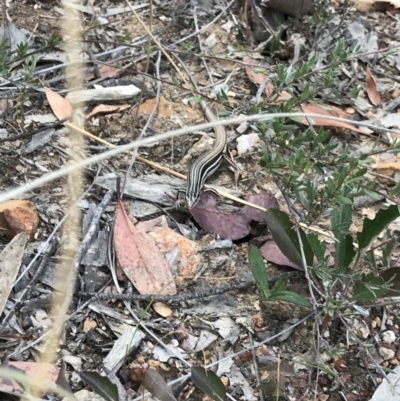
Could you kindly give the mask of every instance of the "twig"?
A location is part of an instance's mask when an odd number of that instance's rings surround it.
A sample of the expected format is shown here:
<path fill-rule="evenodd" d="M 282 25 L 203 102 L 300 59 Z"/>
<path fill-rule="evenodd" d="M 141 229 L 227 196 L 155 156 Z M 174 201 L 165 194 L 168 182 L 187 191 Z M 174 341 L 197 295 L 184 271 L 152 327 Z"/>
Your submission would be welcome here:
<path fill-rule="evenodd" d="M 177 295 L 151 295 L 129 294 L 114 293 L 112 294 L 101 294 L 94 292 L 78 292 L 78 296 L 94 297 L 91 300 L 105 300 L 112 299 L 131 300 L 135 300 L 147 302 L 156 300 L 162 302 L 176 303 L 189 301 L 195 299 L 201 299 L 222 294 L 231 291 L 248 288 L 253 286 L 256 284 L 254 280 L 224 286 L 217 288 L 213 288 L 202 291 Z M 296 278 L 303 277 L 303 272 L 285 272 L 268 277 L 270 282 L 275 282 L 284 277 L 291 277 Z"/>
<path fill-rule="evenodd" d="M 13 315 L 17 307 L 24 301 L 31 291 L 34 286 L 42 275 L 45 269 L 48 265 L 49 260 L 52 255 L 56 250 L 57 242 L 54 238 L 49 244 L 47 249 L 43 252 L 43 256 L 41 261 L 35 273 L 27 287 L 23 291 L 17 301 L 15 302 L 7 315 L 0 324 L 0 334 L 4 330 L 7 324 Z"/>
<path fill-rule="evenodd" d="M 23 186 L 11 189 L 0 195 L 0 203 L 4 202 L 11 199 L 19 197 L 24 194 L 49 182 L 62 177 L 77 169 L 99 162 L 105 159 L 135 148 L 145 145 L 153 144 L 159 141 L 169 139 L 181 135 L 189 133 L 196 129 L 203 130 L 220 125 L 224 125 L 240 123 L 249 121 L 264 120 L 270 120 L 275 118 L 292 117 L 307 117 L 320 118 L 321 114 L 309 113 L 267 113 L 255 115 L 234 117 L 227 119 L 220 119 L 216 121 L 208 122 L 189 127 L 185 127 L 158 135 L 153 137 L 145 138 L 139 141 L 116 147 L 105 152 L 82 160 L 72 165 L 66 166 L 27 183 Z M 331 116 L 324 116 L 325 119 L 349 123 L 354 125 L 354 121 Z M 66 126 L 77 130 L 82 133 L 86 133 L 86 131 L 70 123 L 66 123 Z M 362 122 L 357 122 L 357 125 L 372 128 L 376 128 L 373 124 Z M 387 132 L 394 130 L 384 128 L 379 129 Z"/>

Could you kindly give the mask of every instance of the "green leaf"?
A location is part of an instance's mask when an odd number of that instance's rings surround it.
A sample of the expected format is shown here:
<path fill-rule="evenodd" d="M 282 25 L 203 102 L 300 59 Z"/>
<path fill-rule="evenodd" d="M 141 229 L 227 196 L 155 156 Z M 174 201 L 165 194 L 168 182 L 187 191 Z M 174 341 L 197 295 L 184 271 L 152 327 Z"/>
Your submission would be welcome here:
<path fill-rule="evenodd" d="M 382 252 L 382 262 L 385 267 L 390 268 L 391 260 L 391 255 L 395 245 L 396 245 L 396 240 L 392 240 L 381 246 Z M 391 233 L 388 229 L 383 238 L 383 242 L 384 241 L 390 240 L 388 239 L 393 237 Z"/>
<path fill-rule="evenodd" d="M 108 378 L 100 375 L 99 373 L 91 371 L 83 371 L 78 373 L 84 381 L 91 386 L 94 392 L 102 397 L 107 401 L 119 401 L 119 396 L 117 386 L 111 382 Z"/>
<path fill-rule="evenodd" d="M 356 254 L 353 243 L 353 239 L 349 233 L 349 229 L 352 222 L 352 215 L 353 209 L 351 204 L 342 204 L 337 205 L 333 210 L 331 219 L 332 227 L 332 232 L 337 240 L 335 243 L 335 263 L 337 268 L 341 270 L 347 270 Z"/>
<path fill-rule="evenodd" d="M 381 297 L 388 291 L 383 287 L 385 283 L 383 279 L 379 276 L 375 276 L 371 273 L 367 275 L 362 275 L 361 281 L 356 282 L 354 289 L 354 293 L 353 300 L 363 301 L 375 299 L 378 297 Z"/>
<path fill-rule="evenodd" d="M 266 217 L 266 222 L 274 240 L 282 252 L 287 258 L 300 267 L 303 267 L 303 263 L 300 249 L 300 245 L 295 225 L 290 220 L 286 214 L 276 209 L 271 208 L 267 210 Z M 298 228 L 302 242 L 305 258 L 308 266 L 312 266 L 314 257 L 312 249 L 303 230 Z"/>
<path fill-rule="evenodd" d="M 348 269 L 356 254 L 356 250 L 354 248 L 353 239 L 351 235 L 347 235 L 346 237 L 340 240 L 340 242 L 335 242 L 335 261 L 337 268 L 345 271 Z"/>
<path fill-rule="evenodd" d="M 268 296 L 269 287 L 267 271 L 261 254 L 258 248 L 254 245 L 250 245 L 248 255 L 250 267 L 255 280 L 259 288 L 263 291 L 266 296 Z"/>
<path fill-rule="evenodd" d="M 287 280 L 283 278 L 280 278 L 275 284 L 272 289 L 272 291 L 276 292 L 285 291 L 287 286 Z"/>
<path fill-rule="evenodd" d="M 277 300 L 295 304 L 302 307 L 307 307 L 307 308 L 311 307 L 311 303 L 305 298 L 301 295 L 291 291 L 283 291 L 275 292 L 275 291 L 270 294 L 269 300 Z"/>
<path fill-rule="evenodd" d="M 336 197 L 338 201 L 339 200 L 342 204 L 351 205 L 352 205 L 352 200 L 346 197 L 341 195 L 337 195 Z"/>
<path fill-rule="evenodd" d="M 192 96 L 191 98 L 190 96 L 188 100 L 192 102 L 201 102 L 203 100 L 201 96 Z"/>
<path fill-rule="evenodd" d="M 205 369 L 202 367 L 191 366 L 191 374 L 193 381 L 198 388 L 211 398 L 216 401 L 221 401 L 225 400 L 226 396 L 226 390 L 224 385 L 217 375 L 213 371 Z"/>
<path fill-rule="evenodd" d="M 392 267 L 390 268 L 385 270 L 380 273 L 380 276 L 384 281 L 387 287 L 390 282 L 390 287 L 387 292 L 386 296 L 393 297 L 397 296 L 396 297 L 400 296 L 400 268 L 398 267 Z"/>
<path fill-rule="evenodd" d="M 378 202 L 381 198 L 381 196 L 375 192 L 365 188 L 364 190 L 365 194 L 372 198 L 374 200 L 378 200 Z"/>
<path fill-rule="evenodd" d="M 332 211 L 331 224 L 332 222 L 332 231 L 338 241 L 339 240 L 345 237 L 350 232 L 349 229 L 352 222 L 352 206 L 347 204 L 340 204 L 335 207 Z"/>
<path fill-rule="evenodd" d="M 359 247 L 359 254 L 358 258 L 362 257 L 371 244 L 382 231 L 392 222 L 397 218 L 400 217 L 400 211 L 398 205 L 392 205 L 385 209 L 380 209 L 373 220 L 366 218 L 364 219 L 362 232 L 357 234 L 358 243 Z"/>
<path fill-rule="evenodd" d="M 312 249 L 314 253 L 318 260 L 323 260 L 325 256 L 326 248 L 326 244 L 324 241 L 320 241 L 317 235 L 313 234 L 307 234 L 307 238 Z"/>
<path fill-rule="evenodd" d="M 397 195 L 400 191 L 400 180 L 390 192 L 390 195 L 393 196 Z"/>

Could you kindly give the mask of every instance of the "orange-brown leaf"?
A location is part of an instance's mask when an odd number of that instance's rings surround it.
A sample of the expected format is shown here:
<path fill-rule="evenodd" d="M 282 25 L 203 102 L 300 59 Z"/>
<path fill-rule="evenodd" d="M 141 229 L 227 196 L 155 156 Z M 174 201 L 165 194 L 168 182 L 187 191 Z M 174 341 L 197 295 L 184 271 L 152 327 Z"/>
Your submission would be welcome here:
<path fill-rule="evenodd" d="M 328 126 L 349 129 L 353 131 L 361 133 L 365 135 L 370 136 L 369 134 L 362 130 L 357 128 L 354 126 L 345 122 L 328 119 L 324 118 L 324 116 L 335 116 L 334 112 L 331 113 L 327 110 L 314 104 L 309 104 L 301 107 L 301 112 L 307 113 L 320 114 L 322 117 L 315 117 L 309 118 L 313 123 L 314 125 L 319 126 Z M 306 117 L 301 117 L 300 119 L 302 123 L 306 125 L 310 125 Z"/>
<path fill-rule="evenodd" d="M 46 94 L 47 99 L 52 110 L 55 116 L 60 120 L 71 117 L 73 111 L 72 107 L 69 102 L 60 95 L 48 88 L 45 88 Z"/>
<path fill-rule="evenodd" d="M 124 272 L 134 285 L 137 290 L 140 294 L 149 294 L 172 295 L 176 294 L 176 287 L 169 267 L 167 262 L 156 245 L 155 240 L 149 235 L 138 230 L 132 222 L 126 212 L 123 202 L 118 200 L 115 220 L 114 233 L 114 244 L 117 258 Z"/>
<path fill-rule="evenodd" d="M 375 79 L 371 72 L 371 71 L 368 65 L 366 71 L 366 85 L 367 83 L 366 91 L 369 99 L 374 106 L 378 106 L 381 102 L 381 98 L 378 92 L 377 92 Z"/>

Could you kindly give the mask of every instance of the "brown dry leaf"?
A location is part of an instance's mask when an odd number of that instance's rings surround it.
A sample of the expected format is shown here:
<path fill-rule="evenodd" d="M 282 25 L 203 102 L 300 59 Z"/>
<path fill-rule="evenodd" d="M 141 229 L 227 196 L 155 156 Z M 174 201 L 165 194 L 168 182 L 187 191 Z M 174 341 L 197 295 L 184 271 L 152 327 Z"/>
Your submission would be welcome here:
<path fill-rule="evenodd" d="M 291 267 L 298 270 L 303 270 L 303 266 L 299 266 L 289 260 L 282 252 L 274 241 L 267 241 L 260 249 L 262 256 L 269 262 L 282 266 L 286 266 Z M 328 266 L 333 266 L 335 262 L 333 256 L 330 255 L 334 251 L 334 247 L 332 244 L 328 244 L 325 252 L 325 256 L 329 256 Z M 316 258 L 314 262 L 317 262 Z"/>
<path fill-rule="evenodd" d="M 140 294 L 149 294 L 172 295 L 176 294 L 176 287 L 169 267 L 167 262 L 159 250 L 153 238 L 149 235 L 138 230 L 134 225 L 127 214 L 123 202 L 118 199 L 114 230 L 114 246 L 118 260 L 124 272 L 134 285 L 137 290 Z"/>
<path fill-rule="evenodd" d="M 17 234 L 23 232 L 27 233 L 32 239 L 36 231 L 39 222 L 39 218 L 35 206 L 32 202 L 25 200 L 10 200 L 0 205 L 0 231 L 9 238 L 13 238 Z"/>
<path fill-rule="evenodd" d="M 8 99 L 6 98 L 2 98 L 4 99 L 0 99 L 0 117 L 5 116 L 8 111 L 9 108 L 8 103 Z"/>
<path fill-rule="evenodd" d="M 10 368 L 14 368 L 24 372 L 28 375 L 34 375 L 37 377 L 41 376 L 42 380 L 47 380 L 54 384 L 55 384 L 58 377 L 58 370 L 52 365 L 48 363 L 39 362 L 9 361 L 8 364 Z M 13 380 L 0 378 L 0 390 L 2 391 L 16 393 L 23 393 L 22 387 Z"/>
<path fill-rule="evenodd" d="M 242 59 L 247 64 L 251 64 L 245 66 L 246 73 L 251 81 L 257 85 L 261 85 L 264 81 L 267 76 L 263 73 L 254 71 L 253 67 L 257 67 L 257 61 L 247 56 Z M 264 90 L 265 96 L 270 97 L 273 93 L 274 89 L 274 85 L 270 81 L 266 86 Z M 281 102 L 289 100 L 292 96 L 286 91 L 282 91 L 278 97 L 277 102 Z"/>
<path fill-rule="evenodd" d="M 165 117 L 170 117 L 176 113 L 178 106 L 181 110 L 183 106 L 185 107 L 185 111 L 189 113 L 193 113 L 193 109 L 186 107 L 180 104 L 179 106 L 175 103 L 168 101 L 164 97 L 160 97 L 158 104 L 157 113 Z M 158 100 L 154 98 L 150 98 L 143 103 L 139 106 L 139 114 L 150 114 L 153 110 L 157 101 Z M 131 114 L 134 115 L 137 113 L 137 108 L 133 108 Z"/>
<path fill-rule="evenodd" d="M 326 109 L 321 107 L 314 104 L 309 104 L 301 107 L 301 112 L 307 113 L 320 114 L 321 118 L 317 117 L 309 118 L 304 117 L 300 117 L 300 121 L 304 124 L 308 126 L 310 125 L 308 119 L 312 121 L 313 125 L 318 126 L 324 126 L 337 127 L 351 130 L 368 136 L 372 136 L 361 129 L 359 129 L 352 125 L 344 122 L 327 119 L 323 118 L 323 116 L 331 116 L 338 117 L 329 106 L 325 106 L 330 109 L 331 109 L 331 113 Z"/>
<path fill-rule="evenodd" d="M 175 278 L 175 282 L 179 284 L 184 281 L 192 278 L 196 273 L 203 260 L 202 256 L 198 251 L 199 246 L 196 242 L 186 238 L 168 227 L 159 227 L 150 232 L 150 234 L 155 240 L 158 248 L 165 254 L 172 252 L 176 246 L 178 254 L 171 268 L 178 273 Z"/>
<path fill-rule="evenodd" d="M 101 104 L 97 106 L 86 116 L 87 119 L 95 115 L 100 113 L 107 114 L 122 111 L 130 107 L 130 105 L 129 104 L 119 105 L 107 105 Z"/>
<path fill-rule="evenodd" d="M 117 78 L 125 72 L 125 68 L 119 68 L 115 65 L 103 65 L 98 69 L 99 77 L 104 78 Z"/>
<path fill-rule="evenodd" d="M 390 11 L 393 7 L 395 8 L 399 8 L 400 6 L 400 0 L 351 0 L 351 3 L 352 1 L 354 7 L 359 11 L 365 12 L 374 10 L 375 11 L 379 11 L 383 12 Z"/>
<path fill-rule="evenodd" d="M 72 107 L 68 101 L 58 94 L 50 89 L 45 87 L 46 95 L 47 99 L 52 110 L 55 116 L 60 120 L 71 117 L 73 111 Z"/>
<path fill-rule="evenodd" d="M 202 192 L 199 202 L 190 211 L 196 221 L 206 232 L 220 235 L 223 238 L 229 238 L 233 240 L 237 240 L 242 238 L 249 234 L 249 225 L 250 221 L 265 222 L 265 213 L 245 205 L 240 211 L 232 213 L 221 211 L 217 206 L 215 196 L 208 191 Z M 248 201 L 264 208 L 279 208 L 278 204 L 275 198 L 270 194 L 264 192 L 259 194 L 251 195 L 248 199 Z"/>
<path fill-rule="evenodd" d="M 371 71 L 368 65 L 366 71 L 366 85 L 367 83 L 366 91 L 369 99 L 374 106 L 377 106 L 381 104 L 381 98 L 378 92 L 377 92 L 375 79 L 371 72 Z"/>
<path fill-rule="evenodd" d="M 2 314 L 3 310 L 13 286 L 13 284 L 18 274 L 24 252 L 29 236 L 25 233 L 20 233 L 13 238 L 0 255 L 0 278 L 1 276 L 0 285 L 0 315 Z"/>
<path fill-rule="evenodd" d="M 156 313 L 165 318 L 166 318 L 172 315 L 172 311 L 168 306 L 161 302 L 154 302 L 152 306 Z"/>
<path fill-rule="evenodd" d="M 393 173 L 400 171 L 400 161 L 395 161 L 393 162 L 378 162 L 376 168 L 379 174 L 391 177 L 395 174 Z"/>
<path fill-rule="evenodd" d="M 87 333 L 86 332 L 97 327 L 97 325 L 96 321 L 95 321 L 90 318 L 86 318 L 83 324 L 83 332 Z"/>

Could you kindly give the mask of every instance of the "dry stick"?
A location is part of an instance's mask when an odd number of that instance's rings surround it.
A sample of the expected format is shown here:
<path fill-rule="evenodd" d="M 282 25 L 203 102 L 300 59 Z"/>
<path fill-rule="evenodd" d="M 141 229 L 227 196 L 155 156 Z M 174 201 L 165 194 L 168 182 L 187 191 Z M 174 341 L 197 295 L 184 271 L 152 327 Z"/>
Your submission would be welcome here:
<path fill-rule="evenodd" d="M 196 299 L 202 299 L 222 294 L 228 292 L 236 290 L 249 288 L 255 286 L 256 284 L 255 280 L 245 282 L 232 284 L 233 285 L 226 285 L 216 288 L 212 288 L 201 291 L 184 293 L 185 294 L 173 295 L 152 295 L 130 294 L 112 293 L 104 294 L 100 294 L 96 292 L 78 292 L 77 295 L 80 296 L 92 297 L 99 300 L 108 300 L 112 299 L 127 300 L 134 300 L 146 302 L 157 300 L 156 301 L 168 303 L 178 303 L 185 302 Z M 283 272 L 269 277 L 269 281 L 272 283 L 284 278 L 299 278 L 304 276 L 303 272 Z"/>
<path fill-rule="evenodd" d="M 275 339 L 292 330 L 296 327 L 302 324 L 315 314 L 314 311 L 309 314 L 297 322 L 293 324 L 289 327 L 287 327 L 278 333 L 252 346 L 243 349 L 233 354 L 227 356 L 219 360 L 213 362 L 205 366 L 205 369 L 208 369 L 217 365 L 220 363 L 225 361 L 229 359 L 233 359 L 240 355 L 249 351 L 253 349 L 258 348 L 262 345 L 267 343 Z M 191 373 L 190 373 L 183 376 L 168 383 L 169 386 L 179 383 L 185 380 L 191 376 Z M 139 396 L 131 401 L 143 401 L 143 396 Z M 146 393 L 144 396 L 148 395 L 150 393 Z"/>
<path fill-rule="evenodd" d="M 149 36 L 154 42 L 157 46 L 167 58 L 176 70 L 183 81 L 187 86 L 188 89 L 190 89 L 190 85 L 188 83 L 186 79 L 179 69 L 170 56 L 166 51 L 162 45 L 154 36 L 147 26 L 136 12 L 129 2 L 129 0 L 125 0 L 128 6 L 137 19 Z"/>
<path fill-rule="evenodd" d="M 253 208 L 265 213 L 267 212 L 267 209 L 234 196 L 210 185 L 204 183 L 204 187 L 208 189 L 210 188 L 216 191 L 219 195 L 227 198 L 242 204 Z M 140 156 L 137 156 L 136 159 L 149 165 L 159 170 L 164 171 L 170 174 L 185 180 L 188 178 L 186 176 L 172 170 L 157 163 L 148 160 Z M 109 147 L 118 147 L 82 129 L 81 133 L 86 136 L 96 141 Z M 318 229 L 310 227 L 303 223 L 297 223 L 301 227 L 317 233 L 323 236 L 333 239 L 333 235 Z"/>
<path fill-rule="evenodd" d="M 50 258 L 56 250 L 57 241 L 54 239 L 49 245 L 45 252 L 41 261 L 34 275 L 28 285 L 23 291 L 16 302 L 13 305 L 6 316 L 0 324 L 0 334 L 4 330 L 7 324 L 13 315 L 16 309 L 25 299 L 29 294 L 33 287 L 37 282 L 42 275 L 43 272 L 47 266 Z"/>
<path fill-rule="evenodd" d="M 255 348 L 252 348 L 251 351 L 253 360 L 254 370 L 254 375 L 255 373 L 257 387 L 259 388 L 259 397 L 260 401 L 264 401 L 264 395 L 263 390 L 261 386 L 262 382 L 261 383 L 260 370 L 257 362 L 257 358 L 255 352 Z M 250 346 L 252 347 L 254 346 L 254 342 L 253 335 L 249 330 L 249 334 Z"/>
<path fill-rule="evenodd" d="M 151 40 L 147 40 L 147 52 L 146 65 L 144 73 L 142 76 L 142 89 L 139 97 L 138 104 L 134 118 L 134 126 L 136 123 L 139 115 L 139 111 L 142 98 L 145 91 L 145 87 L 146 75 L 148 74 L 150 59 Z M 138 147 L 132 151 L 131 159 L 128 167 L 125 174 L 121 192 L 120 194 L 122 199 L 124 192 L 125 186 L 129 177 L 138 152 Z M 138 138 L 141 140 L 150 122 L 154 116 L 157 109 L 159 103 L 160 87 L 160 83 L 158 83 L 158 95 L 153 109 L 149 117 Z M 150 16 L 149 18 L 150 32 L 152 28 L 153 17 L 152 0 L 150 0 Z M 132 132 L 132 139 L 134 139 L 134 132 Z M 132 127 L 132 131 L 134 131 L 134 127 Z"/>
<path fill-rule="evenodd" d="M 161 90 L 161 86 L 159 82 L 158 83 L 156 101 L 154 106 L 140 134 L 138 139 L 141 140 L 148 127 L 150 123 L 153 119 L 157 110 L 159 103 L 160 96 Z M 137 155 L 138 147 L 132 151 L 131 161 L 126 171 L 121 191 L 121 197 L 123 197 L 124 191 L 128 178 L 130 175 L 135 159 L 141 161 L 144 159 Z M 161 59 L 160 52 L 157 62 L 157 71 L 159 70 L 159 66 Z M 139 112 L 140 106 L 140 101 L 138 102 L 136 118 Z"/>
<path fill-rule="evenodd" d="M 321 114 L 311 113 L 283 113 L 269 113 L 246 116 L 240 116 L 208 122 L 189 127 L 185 127 L 175 130 L 160 134 L 155 137 L 151 137 L 131 143 L 113 148 L 105 152 L 84 159 L 70 166 L 66 166 L 38 178 L 21 186 L 9 190 L 0 194 L 0 204 L 8 200 L 19 197 L 26 193 L 47 183 L 64 176 L 77 169 L 88 166 L 93 163 L 97 163 L 107 158 L 144 145 L 148 145 L 177 136 L 193 132 L 193 130 L 203 130 L 215 127 L 221 125 L 235 124 L 244 122 L 260 120 L 270 120 L 275 118 L 290 117 L 309 117 L 320 118 Z M 325 119 L 353 124 L 354 121 L 331 116 L 324 116 Z M 66 126 L 74 129 L 86 135 L 86 131 L 70 123 L 65 123 Z M 373 124 L 362 122 L 357 122 L 358 125 L 371 128 L 376 128 Z M 388 132 L 394 132 L 400 134 L 400 131 L 395 131 L 385 128 L 380 128 L 381 131 Z"/>
<path fill-rule="evenodd" d="M 193 32 L 187 36 L 179 40 L 168 46 L 167 47 L 167 48 L 171 49 L 170 48 L 179 44 L 187 40 L 192 37 L 197 35 L 206 30 L 214 24 L 217 20 L 221 18 L 224 13 L 233 5 L 236 0 L 231 0 L 221 12 L 221 13 L 216 16 L 211 22 L 200 29 L 200 30 Z"/>

